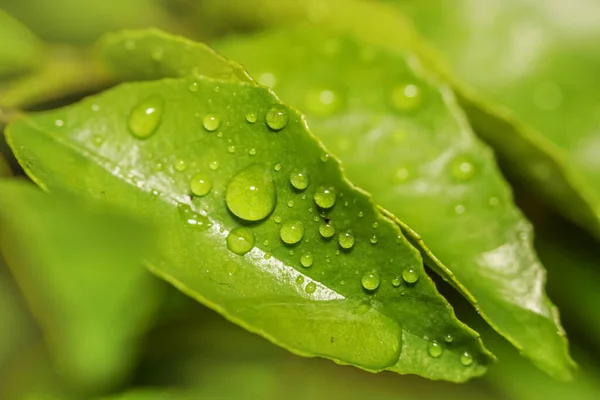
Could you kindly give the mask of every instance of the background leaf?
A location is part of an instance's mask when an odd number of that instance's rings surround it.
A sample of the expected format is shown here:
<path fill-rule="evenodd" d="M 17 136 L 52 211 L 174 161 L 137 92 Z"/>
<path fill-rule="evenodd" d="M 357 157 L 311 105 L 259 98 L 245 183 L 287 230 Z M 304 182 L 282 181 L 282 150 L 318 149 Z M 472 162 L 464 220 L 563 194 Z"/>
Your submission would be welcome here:
<path fill-rule="evenodd" d="M 37 59 L 41 56 L 42 46 L 36 37 L 24 26 L 0 8 L 0 80 L 15 75 L 27 72 L 35 68 Z"/>

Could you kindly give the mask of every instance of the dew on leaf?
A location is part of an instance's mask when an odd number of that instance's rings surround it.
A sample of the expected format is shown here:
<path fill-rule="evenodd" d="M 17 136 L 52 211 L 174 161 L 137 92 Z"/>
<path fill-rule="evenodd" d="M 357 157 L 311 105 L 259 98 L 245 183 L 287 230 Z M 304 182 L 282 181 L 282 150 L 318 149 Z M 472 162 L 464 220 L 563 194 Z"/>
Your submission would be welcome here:
<path fill-rule="evenodd" d="M 453 340 L 453 336 L 450 334 L 449 334 L 445 336 L 445 340 L 447 343 L 451 343 Z"/>
<path fill-rule="evenodd" d="M 273 167 L 275 171 L 280 171 L 282 167 L 280 163 L 278 163 L 273 166 Z"/>
<path fill-rule="evenodd" d="M 278 224 L 281 223 L 282 220 L 281 217 L 276 215 L 276 217 L 275 215 L 273 219 L 274 221 L 274 222 Z"/>
<path fill-rule="evenodd" d="M 362 276 L 361 281 L 363 288 L 369 291 L 373 291 L 377 289 L 379 287 L 380 283 L 380 277 L 379 272 L 375 270 L 365 272 Z"/>
<path fill-rule="evenodd" d="M 299 190 L 303 190 L 307 188 L 309 183 L 307 174 L 299 170 L 295 170 L 290 173 L 290 177 L 289 177 L 291 185 L 296 189 Z"/>
<path fill-rule="evenodd" d="M 211 225 L 207 217 L 206 217 L 194 212 L 189 205 L 185 204 L 178 204 L 178 213 L 181 220 L 185 222 L 186 226 L 192 228 L 202 231 L 209 229 Z"/>
<path fill-rule="evenodd" d="M 295 282 L 299 285 L 303 284 L 305 279 L 303 275 L 299 275 L 295 280 Z"/>
<path fill-rule="evenodd" d="M 257 114 L 253 112 L 248 112 L 245 117 L 247 122 L 254 124 L 257 120 Z"/>
<path fill-rule="evenodd" d="M 275 131 L 279 131 L 286 127 L 288 123 L 288 112 L 286 108 L 280 105 L 275 104 L 266 112 L 265 120 L 267 125 L 270 129 Z"/>
<path fill-rule="evenodd" d="M 187 167 L 187 163 L 182 159 L 178 159 L 175 161 L 174 168 L 175 170 L 181 172 L 185 171 Z"/>
<path fill-rule="evenodd" d="M 236 147 L 233 145 L 229 145 L 227 151 L 228 149 L 228 152 L 232 154 L 236 152 Z"/>
<path fill-rule="evenodd" d="M 248 150 L 248 154 L 251 156 L 252 156 L 256 155 L 257 151 L 255 148 L 251 148 Z"/>
<path fill-rule="evenodd" d="M 349 249 L 353 247 L 355 243 L 355 239 L 354 235 L 351 230 L 346 230 L 338 235 L 338 242 L 341 247 L 345 249 Z"/>
<path fill-rule="evenodd" d="M 414 284 L 419 278 L 419 272 L 417 269 L 410 267 L 406 267 L 402 272 L 402 277 L 405 282 L 410 284 Z"/>
<path fill-rule="evenodd" d="M 254 246 L 255 242 L 255 238 L 253 233 L 248 228 L 244 227 L 240 227 L 230 231 L 227 237 L 227 246 L 230 251 L 234 253 L 239 255 L 243 255 L 250 251 Z"/>
<path fill-rule="evenodd" d="M 429 343 L 428 348 L 428 353 L 431 357 L 436 358 L 440 357 L 443 352 L 443 348 L 441 344 L 435 341 Z"/>
<path fill-rule="evenodd" d="M 415 84 L 407 83 L 409 84 L 401 84 L 394 87 L 391 92 L 390 97 L 390 101 L 392 106 L 396 111 L 403 112 L 415 109 L 421 105 L 422 99 L 421 89 Z"/>
<path fill-rule="evenodd" d="M 326 163 L 328 161 L 330 157 L 328 153 L 322 153 L 320 157 L 321 162 Z"/>
<path fill-rule="evenodd" d="M 209 163 L 209 167 L 211 170 L 215 170 L 219 169 L 220 165 L 219 161 L 215 160 L 214 160 Z"/>
<path fill-rule="evenodd" d="M 316 290 L 316 284 L 313 282 L 311 282 L 307 284 L 305 288 L 305 292 L 309 294 L 313 294 Z"/>
<path fill-rule="evenodd" d="M 208 114 L 203 117 L 203 125 L 206 130 L 210 132 L 212 132 L 216 130 L 220 127 L 221 123 L 221 121 L 220 117 L 215 114 Z"/>
<path fill-rule="evenodd" d="M 276 192 L 274 183 L 270 173 L 265 167 L 259 164 L 254 164 L 239 172 L 231 178 L 227 185 L 225 197 L 227 206 L 230 211 L 239 218 L 250 221 L 257 221 L 265 218 L 274 210 L 276 203 Z"/>
<path fill-rule="evenodd" d="M 104 140 L 104 139 L 101 135 L 97 135 L 97 134 L 93 136 L 92 141 L 94 145 L 98 147 L 102 145 Z"/>
<path fill-rule="evenodd" d="M 199 89 L 199 87 L 198 82 L 192 82 L 189 86 L 188 88 L 190 92 L 194 93 L 198 91 Z"/>
<path fill-rule="evenodd" d="M 312 266 L 313 262 L 313 256 L 310 252 L 302 255 L 300 261 L 302 266 L 306 268 L 308 268 Z"/>
<path fill-rule="evenodd" d="M 128 128 L 133 136 L 139 139 L 145 139 L 151 136 L 157 128 L 161 120 L 163 112 L 163 99 L 155 95 L 143 101 L 133 108 L 129 116 L 128 123 Z"/>
<path fill-rule="evenodd" d="M 335 204 L 336 200 L 336 193 L 334 187 L 319 186 L 316 190 L 313 197 L 314 200 L 317 205 L 318 206 L 324 209 L 329 209 Z"/>
<path fill-rule="evenodd" d="M 461 362 L 464 366 L 468 366 L 472 364 L 473 362 L 473 358 L 471 354 L 467 351 L 465 351 L 461 356 Z"/>
<path fill-rule="evenodd" d="M 304 234 L 304 225 L 301 221 L 297 220 L 291 220 L 283 223 L 280 229 L 280 237 L 282 241 L 288 244 L 294 244 L 299 242 L 303 238 Z"/>
<path fill-rule="evenodd" d="M 397 287 L 401 285 L 401 279 L 398 277 L 396 277 L 392 279 L 392 285 L 395 287 Z"/>
<path fill-rule="evenodd" d="M 190 189 L 192 193 L 196 196 L 204 196 L 208 194 L 212 187 L 212 181 L 202 173 L 198 173 L 193 176 L 190 182 Z"/>
<path fill-rule="evenodd" d="M 326 238 L 330 238 L 334 235 L 336 231 L 334 226 L 332 222 L 328 222 L 324 222 L 320 224 L 319 228 L 319 232 L 322 237 Z"/>
<path fill-rule="evenodd" d="M 370 243 L 375 244 L 377 244 L 378 240 L 377 236 L 376 235 L 372 235 L 374 236 L 371 236 L 370 241 Z"/>

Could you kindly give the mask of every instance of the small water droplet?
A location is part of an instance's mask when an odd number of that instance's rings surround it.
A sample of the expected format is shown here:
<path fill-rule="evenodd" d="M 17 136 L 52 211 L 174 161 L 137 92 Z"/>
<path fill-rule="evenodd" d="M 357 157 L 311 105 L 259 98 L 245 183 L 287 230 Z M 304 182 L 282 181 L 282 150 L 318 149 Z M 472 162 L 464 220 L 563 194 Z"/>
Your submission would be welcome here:
<path fill-rule="evenodd" d="M 212 132 L 216 130 L 220 127 L 221 123 L 221 121 L 220 117 L 215 114 L 208 114 L 204 116 L 203 121 L 203 125 L 206 131 Z"/>
<path fill-rule="evenodd" d="M 185 222 L 187 227 L 190 227 L 202 231 L 207 230 L 211 226 L 210 222 L 207 217 L 201 215 L 197 213 L 193 212 L 190 206 L 186 204 L 178 204 L 178 213 L 181 220 Z"/>
<path fill-rule="evenodd" d="M 194 93 L 198 91 L 199 89 L 199 87 L 198 82 L 192 82 L 189 86 L 188 88 L 190 92 Z"/>
<path fill-rule="evenodd" d="M 341 247 L 345 249 L 349 249 L 353 247 L 355 243 L 355 238 L 351 230 L 346 230 L 338 235 L 338 242 Z"/>
<path fill-rule="evenodd" d="M 99 147 L 103 144 L 104 140 L 104 138 L 100 135 L 97 134 L 93 136 L 92 140 L 93 144 L 97 147 Z"/>
<path fill-rule="evenodd" d="M 215 135 L 219 138 L 222 138 L 224 134 L 222 133 L 224 132 L 220 131 Z"/>
<path fill-rule="evenodd" d="M 299 275 L 295 280 L 295 282 L 299 285 L 303 284 L 305 279 L 303 275 Z"/>
<path fill-rule="evenodd" d="M 145 139 L 151 136 L 156 130 L 161 120 L 163 111 L 163 101 L 160 97 L 156 96 L 151 96 L 134 107 L 129 115 L 128 124 L 129 129 L 133 136 L 140 139 Z"/>
<path fill-rule="evenodd" d="M 248 112 L 245 117 L 247 122 L 251 123 L 252 124 L 256 122 L 257 120 L 257 114 L 253 112 Z"/>
<path fill-rule="evenodd" d="M 227 237 L 227 245 L 228 249 L 234 253 L 239 255 L 243 255 L 250 251 L 254 246 L 255 242 L 255 238 L 253 233 L 249 229 L 245 227 L 242 227 L 231 230 Z"/>
<path fill-rule="evenodd" d="M 453 340 L 453 336 L 450 334 L 449 334 L 445 336 L 445 340 L 447 343 L 451 343 Z"/>
<path fill-rule="evenodd" d="M 364 217 L 364 213 L 361 211 L 358 212 L 358 217 L 360 218 Z"/>
<path fill-rule="evenodd" d="M 302 266 L 306 268 L 308 268 L 312 266 L 313 262 L 313 257 L 311 253 L 304 253 L 306 254 L 302 255 L 300 261 Z"/>
<path fill-rule="evenodd" d="M 282 167 L 283 166 L 279 163 L 276 163 L 273 167 L 274 170 L 276 171 L 280 171 Z"/>
<path fill-rule="evenodd" d="M 252 221 L 257 221 L 265 218 L 272 212 L 276 204 L 276 192 L 274 183 L 270 174 L 266 168 L 259 164 L 253 164 L 238 173 L 228 182 L 225 195 L 227 207 L 234 215 L 245 220 Z"/>
<path fill-rule="evenodd" d="M 271 253 L 265 253 L 264 255 L 264 259 L 268 260 L 269 259 L 273 256 L 272 255 Z"/>
<path fill-rule="evenodd" d="M 309 294 L 313 294 L 316 290 L 316 284 L 313 282 L 311 282 L 307 284 L 305 288 L 305 292 Z"/>
<path fill-rule="evenodd" d="M 255 148 L 251 148 L 248 150 L 248 154 L 251 156 L 253 156 L 257 154 L 257 150 Z"/>
<path fill-rule="evenodd" d="M 219 161 L 215 160 L 214 160 L 209 163 L 209 167 L 211 170 L 215 170 L 219 169 L 220 165 Z"/>
<path fill-rule="evenodd" d="M 232 154 L 236 152 L 236 147 L 234 145 L 230 145 L 229 147 L 228 145 L 228 152 Z"/>
<path fill-rule="evenodd" d="M 327 238 L 331 238 L 335 233 L 335 228 L 332 222 L 327 222 L 323 222 L 319 227 L 319 232 L 322 237 Z"/>
<path fill-rule="evenodd" d="M 316 204 L 320 207 L 326 209 L 332 208 L 336 201 L 336 193 L 334 187 L 319 186 L 316 190 L 313 197 Z"/>
<path fill-rule="evenodd" d="M 196 196 L 204 196 L 209 193 L 212 187 L 212 181 L 202 173 L 198 173 L 191 178 L 190 185 L 190 189 L 192 193 Z"/>
<path fill-rule="evenodd" d="M 289 250 L 288 254 L 291 256 L 295 255 L 294 254 L 294 250 L 290 249 L 292 250 Z"/>
<path fill-rule="evenodd" d="M 160 196 L 161 193 L 159 193 L 161 192 L 155 189 L 154 188 L 151 192 L 152 195 L 156 197 L 159 196 Z"/>
<path fill-rule="evenodd" d="M 401 84 L 394 87 L 390 95 L 390 101 L 392 106 L 396 111 L 403 112 L 413 110 L 421 105 L 422 99 L 421 89 L 417 85 L 410 83 L 407 84 Z"/>
<path fill-rule="evenodd" d="M 419 272 L 416 268 L 408 267 L 404 269 L 402 273 L 402 277 L 404 281 L 410 284 L 413 284 L 418 281 L 419 277 Z"/>
<path fill-rule="evenodd" d="M 304 235 L 304 225 L 301 221 L 297 220 L 291 220 L 283 223 L 280 230 L 280 237 L 282 241 L 288 244 L 294 244 L 300 242 Z"/>
<path fill-rule="evenodd" d="M 287 206 L 291 208 L 295 205 L 295 204 L 294 200 L 290 200 L 287 202 Z"/>
<path fill-rule="evenodd" d="M 286 127 L 288 123 L 288 112 L 286 108 L 281 105 L 276 104 L 271 107 L 266 114 L 265 119 L 267 125 L 270 129 L 275 131 L 279 131 Z"/>
<path fill-rule="evenodd" d="M 328 162 L 328 161 L 330 157 L 328 153 L 322 153 L 320 157 L 321 162 L 325 163 Z"/>
<path fill-rule="evenodd" d="M 267 239 L 266 238 L 263 242 L 263 246 L 268 246 L 269 244 L 269 240 Z"/>
<path fill-rule="evenodd" d="M 179 172 L 181 172 L 185 171 L 187 167 L 187 163 L 182 159 L 177 159 L 174 164 L 174 169 Z"/>
<path fill-rule="evenodd" d="M 374 222 L 372 225 L 373 230 L 374 229 L 377 229 L 379 225 L 378 222 Z"/>
<path fill-rule="evenodd" d="M 395 287 L 397 287 L 401 285 L 401 279 L 398 277 L 396 277 L 392 279 L 392 285 Z"/>
<path fill-rule="evenodd" d="M 294 188 L 301 191 L 301 190 L 305 190 L 308 186 L 309 181 L 308 178 L 307 174 L 301 171 L 296 169 L 296 170 L 292 171 L 289 178 L 290 182 Z"/>
<path fill-rule="evenodd" d="M 373 291 L 377 289 L 379 287 L 380 283 L 380 276 L 378 271 L 376 270 L 366 271 L 362 276 L 361 281 L 363 288 L 369 291 Z"/>
<path fill-rule="evenodd" d="M 428 349 L 428 353 L 431 357 L 436 358 L 440 357 L 441 356 L 443 352 L 443 348 L 441 344 L 435 341 L 429 343 Z"/>
<path fill-rule="evenodd" d="M 471 354 L 467 351 L 465 351 L 461 356 L 461 362 L 464 366 L 468 366 L 472 364 L 473 362 L 473 358 Z"/>
<path fill-rule="evenodd" d="M 155 168 L 159 171 L 162 171 L 164 168 L 164 164 L 160 162 L 158 162 L 155 164 Z"/>
<path fill-rule="evenodd" d="M 474 163 L 470 157 L 462 155 L 457 157 L 452 161 L 451 166 L 451 172 L 454 179 L 458 181 L 467 181 L 473 178 L 476 172 L 476 168 Z"/>
<path fill-rule="evenodd" d="M 370 242 L 373 244 L 377 244 L 378 240 L 377 236 L 375 235 L 374 235 L 370 238 Z"/>

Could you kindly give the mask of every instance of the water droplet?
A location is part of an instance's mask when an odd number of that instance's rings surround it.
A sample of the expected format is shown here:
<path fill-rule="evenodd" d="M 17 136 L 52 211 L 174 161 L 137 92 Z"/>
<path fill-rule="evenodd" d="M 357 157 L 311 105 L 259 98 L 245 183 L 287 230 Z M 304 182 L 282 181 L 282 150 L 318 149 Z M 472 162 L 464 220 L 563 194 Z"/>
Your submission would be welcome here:
<path fill-rule="evenodd" d="M 209 193 L 212 187 L 212 181 L 202 173 L 198 173 L 191 178 L 190 184 L 190 188 L 192 193 L 196 196 L 204 196 Z"/>
<path fill-rule="evenodd" d="M 229 147 L 228 145 L 228 152 L 232 154 L 236 152 L 236 147 L 234 145 L 230 145 Z"/>
<path fill-rule="evenodd" d="M 253 112 L 248 112 L 245 117 L 247 122 L 254 124 L 257 120 L 257 114 Z"/>
<path fill-rule="evenodd" d="M 309 182 L 307 174 L 299 170 L 295 170 L 293 171 L 292 171 L 289 178 L 292 185 L 295 189 L 299 190 L 303 190 L 307 188 Z"/>
<path fill-rule="evenodd" d="M 268 246 L 269 244 L 269 240 L 265 239 L 263 242 L 263 244 L 264 246 Z"/>
<path fill-rule="evenodd" d="M 263 258 L 267 260 L 269 259 L 273 256 L 272 255 L 271 253 L 265 253 L 263 257 L 265 257 Z"/>
<path fill-rule="evenodd" d="M 373 230 L 374 229 L 377 229 L 379 225 L 378 222 L 374 222 L 372 225 Z"/>
<path fill-rule="evenodd" d="M 203 125 L 206 130 L 210 132 L 212 132 L 216 130 L 220 127 L 221 123 L 221 121 L 220 117 L 214 114 L 208 114 L 204 116 L 203 121 Z"/>
<path fill-rule="evenodd" d="M 290 200 L 287 202 L 287 206 L 291 208 L 295 205 L 295 204 L 294 200 Z"/>
<path fill-rule="evenodd" d="M 282 220 L 280 216 L 274 216 L 274 222 L 278 224 L 281 223 Z"/>
<path fill-rule="evenodd" d="M 303 238 L 304 234 L 304 225 L 301 221 L 297 220 L 291 220 L 283 223 L 280 230 L 280 237 L 282 241 L 288 244 L 294 244 L 299 242 Z"/>
<path fill-rule="evenodd" d="M 313 257 L 311 253 L 307 253 L 303 255 L 302 254 L 300 261 L 303 267 L 308 268 L 312 266 L 313 262 Z"/>
<path fill-rule="evenodd" d="M 151 96 L 134 107 L 129 115 L 128 124 L 129 129 L 133 136 L 140 139 L 145 139 L 149 137 L 154 133 L 158 126 L 162 117 L 163 109 L 163 99 L 157 96 Z"/>
<path fill-rule="evenodd" d="M 264 166 L 257 164 L 253 164 L 237 174 L 228 182 L 225 195 L 227 207 L 234 215 L 245 220 L 252 221 L 257 221 L 265 218 L 272 212 L 276 204 L 276 193 L 275 186 L 270 173 Z"/>
<path fill-rule="evenodd" d="M 452 161 L 451 166 L 451 172 L 454 179 L 458 181 L 467 181 L 473 178 L 475 174 L 476 170 L 474 163 L 470 157 L 464 156 L 458 156 Z"/>
<path fill-rule="evenodd" d="M 419 272 L 416 268 L 408 267 L 404 269 L 402 273 L 402 277 L 404 281 L 410 284 L 414 284 L 419 278 Z"/>
<path fill-rule="evenodd" d="M 273 105 L 268 111 L 266 115 L 265 120 L 267 125 L 270 129 L 275 131 L 279 131 L 286 127 L 288 120 L 288 112 L 286 108 L 280 105 Z"/>
<path fill-rule="evenodd" d="M 275 86 L 277 80 L 275 75 L 269 72 L 266 72 L 259 75 L 258 80 L 259 84 L 272 88 Z"/>
<path fill-rule="evenodd" d="M 214 160 L 209 163 L 209 167 L 211 170 L 215 170 L 219 169 L 220 165 L 219 161 L 215 160 Z"/>
<path fill-rule="evenodd" d="M 306 293 L 311 294 L 315 292 L 316 290 L 316 284 L 313 282 L 311 282 L 306 285 L 305 290 Z"/>
<path fill-rule="evenodd" d="M 257 152 L 255 148 L 252 148 L 248 150 L 248 154 L 251 156 L 257 155 L 256 154 Z"/>
<path fill-rule="evenodd" d="M 97 134 L 93 136 L 92 141 L 93 143 L 96 147 L 100 147 L 102 144 L 104 140 L 104 138 L 100 135 Z"/>
<path fill-rule="evenodd" d="M 398 277 L 396 277 L 392 279 L 392 285 L 395 287 L 397 287 L 401 285 L 401 279 Z"/>
<path fill-rule="evenodd" d="M 154 188 L 151 192 L 152 195 L 155 196 L 160 196 L 161 193 L 159 193 L 161 192 L 155 189 Z"/>
<path fill-rule="evenodd" d="M 290 256 L 293 256 L 294 254 L 294 250 L 289 250 L 289 252 L 288 252 Z"/>
<path fill-rule="evenodd" d="M 346 230 L 346 231 L 339 234 L 338 237 L 338 242 L 341 247 L 345 249 L 349 249 L 353 247 L 355 243 L 355 238 L 351 230 Z"/>
<path fill-rule="evenodd" d="M 361 211 L 359 211 L 357 215 L 358 215 L 359 219 L 360 218 L 364 217 L 364 213 Z"/>
<path fill-rule="evenodd" d="M 445 340 L 447 343 L 451 343 L 453 340 L 453 336 L 450 334 L 449 334 L 445 336 Z"/>
<path fill-rule="evenodd" d="M 158 162 L 155 164 L 155 168 L 159 171 L 162 171 L 164 168 L 164 164 L 160 162 Z"/>
<path fill-rule="evenodd" d="M 464 366 L 468 366 L 472 364 L 473 362 L 473 358 L 471 354 L 467 351 L 465 351 L 461 356 L 461 362 Z"/>
<path fill-rule="evenodd" d="M 254 246 L 255 242 L 255 238 L 253 233 L 249 229 L 244 227 L 242 227 L 231 230 L 227 237 L 227 245 L 228 249 L 234 253 L 239 255 L 243 255 L 250 251 Z"/>
<path fill-rule="evenodd" d="M 198 91 L 199 89 L 199 87 L 198 82 L 192 82 L 189 86 L 188 88 L 190 92 L 194 93 Z"/>
<path fill-rule="evenodd" d="M 377 236 L 375 235 L 374 235 L 370 238 L 370 242 L 373 244 L 377 244 L 378 240 Z"/>
<path fill-rule="evenodd" d="M 443 348 L 441 344 L 435 341 L 431 342 L 430 341 L 428 348 L 428 352 L 431 357 L 436 358 L 440 357 L 443 352 Z"/>
<path fill-rule="evenodd" d="M 398 85 L 393 88 L 390 96 L 390 100 L 391 104 L 395 110 L 402 112 L 412 110 L 420 106 L 422 100 L 422 96 L 420 88 L 414 84 L 404 84 Z"/>
<path fill-rule="evenodd" d="M 335 228 L 332 222 L 331 221 L 327 223 L 323 222 L 319 227 L 319 232 L 321 236 L 325 238 L 329 238 L 333 236 L 335 233 Z"/>
<path fill-rule="evenodd" d="M 295 280 L 295 282 L 299 285 L 303 284 L 305 279 L 303 275 L 299 275 Z"/>
<path fill-rule="evenodd" d="M 364 289 L 368 290 L 369 291 L 373 291 L 377 289 L 379 287 L 380 283 L 380 277 L 379 272 L 375 270 L 371 270 L 364 273 L 361 279 L 361 283 Z"/>
<path fill-rule="evenodd" d="M 310 113 L 322 116 L 327 116 L 332 114 L 339 109 L 341 101 L 340 97 L 333 91 L 328 89 L 321 90 L 319 89 L 314 89 L 306 92 L 305 97 L 305 104 L 307 109 Z"/>
<path fill-rule="evenodd" d="M 328 153 L 322 153 L 320 157 L 320 160 L 324 163 L 328 162 L 328 161 L 330 157 Z"/>
<path fill-rule="evenodd" d="M 186 170 L 187 166 L 185 160 L 181 159 L 177 159 L 174 164 L 174 169 L 177 171 L 182 172 Z"/>
<path fill-rule="evenodd" d="M 223 133 L 224 132 L 220 131 L 215 135 L 219 138 L 222 138 L 223 137 Z"/>
<path fill-rule="evenodd" d="M 181 220 L 185 222 L 187 227 L 190 227 L 202 231 L 207 230 L 211 226 L 210 222 L 207 217 L 201 215 L 197 213 L 193 212 L 190 206 L 186 204 L 178 204 L 178 213 Z"/>
<path fill-rule="evenodd" d="M 334 188 L 332 187 L 319 186 L 316 190 L 313 197 L 316 204 L 320 207 L 326 209 L 332 208 L 336 201 L 336 193 Z"/>
<path fill-rule="evenodd" d="M 60 119 L 56 119 L 58 120 L 55 120 L 55 126 L 59 127 L 63 127 L 64 125 L 64 121 Z"/>

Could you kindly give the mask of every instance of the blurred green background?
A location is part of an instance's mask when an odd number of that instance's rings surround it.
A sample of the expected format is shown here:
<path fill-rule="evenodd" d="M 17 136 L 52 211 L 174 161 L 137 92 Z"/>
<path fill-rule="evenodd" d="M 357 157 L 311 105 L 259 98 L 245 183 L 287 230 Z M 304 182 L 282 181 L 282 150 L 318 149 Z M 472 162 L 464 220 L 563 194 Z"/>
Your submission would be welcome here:
<path fill-rule="evenodd" d="M 18 228 L 13 237 L 1 236 L 3 263 L 0 259 L 0 399 L 73 399 L 96 398 L 155 399 L 203 398 L 268 399 L 525 399 L 600 399 L 600 384 L 600 247 L 595 239 L 548 208 L 527 188 L 513 181 L 518 204 L 535 225 L 537 250 L 548 271 L 548 293 L 557 305 L 570 340 L 573 355 L 580 367 L 574 382 L 557 382 L 536 369 L 503 339 L 493 332 L 459 296 L 440 282 L 442 292 L 456 305 L 458 315 L 481 332 L 487 345 L 500 358 L 485 377 L 460 385 L 389 373 L 372 374 L 325 360 L 300 358 L 230 323 L 152 276 L 140 280 L 133 277 L 143 268 L 115 278 L 125 257 L 136 258 L 143 249 L 121 248 L 118 243 L 135 234 L 143 248 L 144 225 L 136 225 L 131 232 L 106 223 L 106 231 L 87 232 L 81 218 L 104 219 L 98 211 L 70 205 L 70 198 L 61 203 L 47 201 L 25 189 L 22 194 L 39 203 L 39 212 L 19 211 L 16 202 L 4 201 L 0 184 L 0 207 L 14 215 L 1 220 Z M 259 15 L 262 1 L 224 0 L 106 0 L 0 0 L 0 7 L 28 27 L 49 48 L 83 55 L 102 33 L 124 28 L 156 27 L 210 43 L 229 34 L 256 31 L 278 23 L 269 20 L 275 15 Z M 437 1 L 423 1 L 417 8 L 414 1 L 393 1 L 415 18 L 417 25 L 426 27 L 448 23 Z M 27 108 L 42 109 L 69 102 L 88 93 L 69 90 L 69 98 L 28 99 Z M 41 329 L 62 336 L 65 320 L 78 320 L 68 346 L 58 345 L 51 335 L 42 336 Z M 53 260 L 36 260 L 36 250 L 44 246 L 55 251 L 62 267 L 53 269 Z M 39 56 L 34 44 L 29 54 L 23 55 L 26 68 L 42 70 L 44 61 L 30 65 L 25 58 Z M 65 354 L 81 363 L 75 366 L 57 365 L 55 355 Z M 96 268 L 77 269 L 82 263 L 115 267 L 101 275 Z M 434 28 L 421 30 L 435 42 L 439 34 Z M 13 173 L 23 175 L 11 158 L 7 157 Z M 0 158 L 0 176 L 10 174 Z M 452 39 L 439 41 L 442 54 Z M 245 9 L 258 10 L 254 18 L 248 18 Z M 503 16 L 502 24 L 511 24 L 510 13 Z M 6 263 L 19 266 L 20 273 L 6 267 Z M 122 216 L 114 216 L 115 224 L 124 224 Z M 466 33 L 457 28 L 457 41 Z M 0 144 L 2 152 L 8 155 L 5 144 Z M 6 45 L 0 56 L 12 50 Z M 68 253 L 67 263 L 60 255 Z"/>

